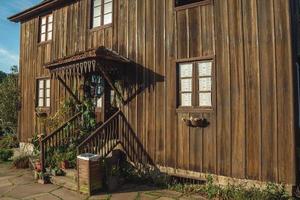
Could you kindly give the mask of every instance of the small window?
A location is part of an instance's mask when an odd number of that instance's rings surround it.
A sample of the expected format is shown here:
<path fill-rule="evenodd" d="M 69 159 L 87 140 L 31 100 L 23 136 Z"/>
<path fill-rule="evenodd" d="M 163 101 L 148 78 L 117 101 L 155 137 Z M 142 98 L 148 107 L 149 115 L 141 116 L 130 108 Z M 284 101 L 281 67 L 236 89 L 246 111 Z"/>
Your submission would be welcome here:
<path fill-rule="evenodd" d="M 176 7 L 185 5 L 189 4 L 204 1 L 202 0 L 175 0 L 175 5 Z"/>
<path fill-rule="evenodd" d="M 49 14 L 49 15 L 44 16 L 40 18 L 40 37 L 39 41 L 41 42 L 44 42 L 52 40 L 53 28 L 53 14 Z"/>
<path fill-rule="evenodd" d="M 94 28 L 102 26 L 111 24 L 112 22 L 113 14 L 112 16 L 113 8 L 113 0 L 92 0 L 92 18 L 91 27 Z"/>
<path fill-rule="evenodd" d="M 178 84 L 179 86 L 178 91 L 179 107 L 189 107 L 212 108 L 212 71 L 213 63 L 210 59 L 206 61 L 199 61 L 195 62 L 183 63 L 178 64 Z"/>
<path fill-rule="evenodd" d="M 39 79 L 37 82 L 37 106 L 40 107 L 50 107 L 51 101 L 51 83 L 50 79 Z"/>

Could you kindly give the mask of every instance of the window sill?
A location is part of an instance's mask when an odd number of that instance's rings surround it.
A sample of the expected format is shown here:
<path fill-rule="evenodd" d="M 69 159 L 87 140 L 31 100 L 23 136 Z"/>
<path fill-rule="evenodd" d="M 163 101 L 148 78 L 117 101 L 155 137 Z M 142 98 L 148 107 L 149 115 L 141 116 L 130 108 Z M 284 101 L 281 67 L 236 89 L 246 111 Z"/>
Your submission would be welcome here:
<path fill-rule="evenodd" d="M 38 46 L 47 45 L 45 44 L 49 44 L 53 41 L 51 40 L 48 41 L 40 42 L 39 41 Z"/>
<path fill-rule="evenodd" d="M 36 107 L 36 114 L 37 116 L 42 115 L 49 115 L 50 113 L 50 107 Z"/>
<path fill-rule="evenodd" d="M 180 107 L 176 109 L 176 112 L 179 113 L 210 113 L 214 112 L 213 108 L 211 107 L 200 107 L 202 108 L 198 107 Z"/>
<path fill-rule="evenodd" d="M 109 24 L 97 27 L 93 28 L 91 28 L 90 27 L 89 32 L 94 32 L 108 28 L 112 27 L 112 23 L 110 24 Z"/>
<path fill-rule="evenodd" d="M 212 4 L 213 2 L 213 0 L 204 0 L 204 1 L 193 3 L 188 4 L 180 6 L 175 6 L 175 11 L 178 11 L 191 8 L 199 6 L 203 6 L 205 5 Z"/>

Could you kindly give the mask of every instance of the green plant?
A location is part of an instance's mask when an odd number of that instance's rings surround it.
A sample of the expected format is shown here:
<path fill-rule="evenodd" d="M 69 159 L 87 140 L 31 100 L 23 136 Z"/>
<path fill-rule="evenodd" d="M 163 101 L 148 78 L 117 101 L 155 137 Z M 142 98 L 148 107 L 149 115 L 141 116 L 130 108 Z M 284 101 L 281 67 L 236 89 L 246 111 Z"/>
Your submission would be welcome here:
<path fill-rule="evenodd" d="M 20 155 L 16 157 L 13 159 L 13 163 L 12 163 L 14 167 L 16 167 L 18 169 L 24 169 L 29 167 L 30 160 L 28 159 L 30 159 L 30 155 L 25 154 L 21 154 L 23 155 Z"/>
<path fill-rule="evenodd" d="M 0 128 L 6 132 L 7 133 L 16 133 L 17 124 L 18 118 L 18 111 L 20 103 L 20 94 L 18 84 L 18 70 L 16 66 L 11 67 L 11 73 L 9 74 L 4 78 L 2 80 L 0 84 Z"/>
<path fill-rule="evenodd" d="M 81 106 L 80 107 L 81 113 L 82 111 L 83 125 L 82 130 L 87 130 L 89 131 L 94 129 L 96 125 L 95 112 L 94 114 L 95 107 L 91 99 L 87 99 L 83 101 Z"/>
<path fill-rule="evenodd" d="M 13 134 L 8 134 L 6 135 L 0 139 L 0 148 L 10 149 L 11 148 L 16 148 L 20 145 L 19 144 L 17 137 Z"/>
<path fill-rule="evenodd" d="M 33 136 L 32 140 L 31 138 L 31 142 L 33 145 L 33 154 L 35 155 L 39 155 L 40 151 L 40 144 L 39 137 L 37 133 L 36 132 Z"/>
<path fill-rule="evenodd" d="M 13 150 L 9 149 L 0 149 L 0 160 L 4 161 L 8 161 L 13 155 L 14 154 Z"/>

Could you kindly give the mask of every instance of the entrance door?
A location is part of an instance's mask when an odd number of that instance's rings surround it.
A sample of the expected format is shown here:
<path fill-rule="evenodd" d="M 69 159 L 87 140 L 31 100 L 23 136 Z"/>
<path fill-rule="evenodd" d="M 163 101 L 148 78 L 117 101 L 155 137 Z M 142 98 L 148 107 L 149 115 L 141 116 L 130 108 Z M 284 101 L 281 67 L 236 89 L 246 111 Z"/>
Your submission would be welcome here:
<path fill-rule="evenodd" d="M 115 94 L 113 90 L 112 90 L 110 86 L 101 75 L 95 74 L 93 74 L 86 77 L 85 84 L 86 88 L 88 88 L 86 93 L 85 95 L 86 97 L 91 99 L 95 107 L 95 112 L 96 120 L 97 124 L 101 124 L 105 122 L 107 120 L 116 112 L 117 108 L 116 104 L 114 103 L 115 101 Z"/>

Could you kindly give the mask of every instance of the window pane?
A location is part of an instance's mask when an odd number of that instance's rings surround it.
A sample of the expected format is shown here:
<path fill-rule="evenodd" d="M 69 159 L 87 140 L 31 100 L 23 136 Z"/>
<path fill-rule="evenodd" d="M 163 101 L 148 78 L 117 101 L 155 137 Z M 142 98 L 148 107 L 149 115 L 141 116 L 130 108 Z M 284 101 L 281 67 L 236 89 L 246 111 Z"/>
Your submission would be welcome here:
<path fill-rule="evenodd" d="M 97 108 L 102 108 L 102 104 L 103 98 L 101 97 L 97 99 Z"/>
<path fill-rule="evenodd" d="M 94 0 L 94 7 L 100 6 L 101 4 L 101 0 Z"/>
<path fill-rule="evenodd" d="M 50 32 L 48 32 L 48 36 L 47 40 L 52 40 L 52 31 Z"/>
<path fill-rule="evenodd" d="M 112 0 L 104 0 L 104 3 L 112 2 Z"/>
<path fill-rule="evenodd" d="M 101 17 L 99 16 L 100 17 L 93 18 L 93 27 L 97 27 L 101 25 Z"/>
<path fill-rule="evenodd" d="M 43 89 L 44 87 L 44 80 L 40 80 L 38 81 L 39 83 L 39 89 Z"/>
<path fill-rule="evenodd" d="M 199 93 L 199 106 L 207 107 L 211 107 L 212 106 L 211 99 L 211 93 Z"/>
<path fill-rule="evenodd" d="M 111 13 L 112 11 L 112 2 L 110 3 L 104 4 L 104 14 Z"/>
<path fill-rule="evenodd" d="M 43 98 L 39 98 L 38 105 L 39 107 L 43 107 L 44 106 L 44 102 Z"/>
<path fill-rule="evenodd" d="M 51 85 L 50 79 L 47 79 L 46 82 L 46 88 L 50 88 L 51 87 L 50 83 Z"/>
<path fill-rule="evenodd" d="M 113 23 L 112 22 L 112 13 L 104 15 L 104 25 L 109 24 Z"/>
<path fill-rule="evenodd" d="M 193 65 L 194 64 L 180 64 L 180 76 L 181 78 L 188 77 L 192 77 Z"/>
<path fill-rule="evenodd" d="M 44 97 L 44 91 L 45 90 L 41 89 L 40 88 L 38 96 L 39 98 Z"/>
<path fill-rule="evenodd" d="M 45 33 L 46 31 L 46 25 L 42 25 L 44 26 L 41 26 L 41 33 Z"/>
<path fill-rule="evenodd" d="M 192 94 L 190 93 L 182 93 L 181 96 L 181 106 L 192 106 Z"/>
<path fill-rule="evenodd" d="M 49 23 L 48 26 L 48 31 L 52 31 L 53 25 L 53 23 Z"/>
<path fill-rule="evenodd" d="M 53 21 L 53 14 L 52 14 L 48 16 L 48 23 L 52 23 Z"/>
<path fill-rule="evenodd" d="M 206 62 L 204 62 L 198 63 L 198 66 L 199 76 L 211 76 L 212 74 L 212 62 L 210 61 Z"/>
<path fill-rule="evenodd" d="M 50 107 L 50 98 L 47 98 L 46 101 L 46 107 Z"/>
<path fill-rule="evenodd" d="M 94 17 L 102 15 L 101 14 L 101 7 L 95 7 L 93 13 L 93 15 Z"/>
<path fill-rule="evenodd" d="M 192 90 L 192 79 L 182 79 L 181 82 L 181 91 L 186 92 L 191 92 Z"/>
<path fill-rule="evenodd" d="M 46 98 L 50 98 L 50 89 L 47 89 L 46 92 Z"/>
<path fill-rule="evenodd" d="M 41 42 L 44 42 L 46 37 L 45 38 L 46 34 L 42 34 L 41 37 Z"/>
<path fill-rule="evenodd" d="M 199 78 L 199 91 L 211 91 L 211 78 Z"/>
<path fill-rule="evenodd" d="M 46 24 L 47 18 L 48 17 L 42 17 L 41 24 L 44 25 Z"/>

